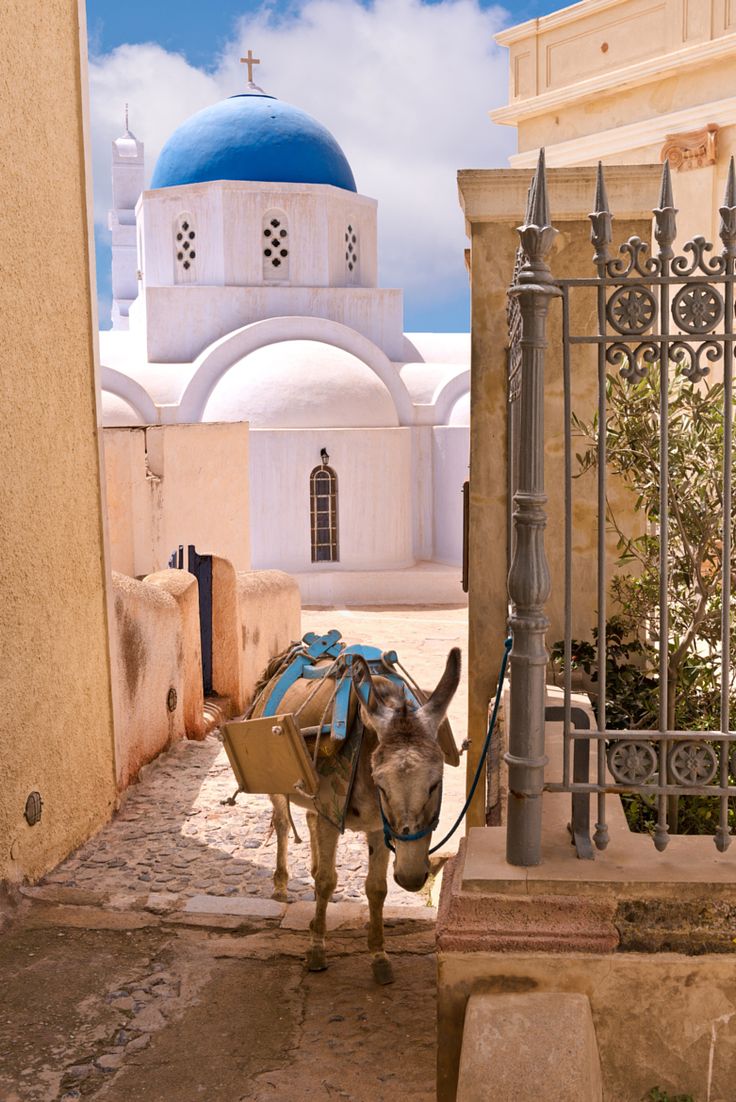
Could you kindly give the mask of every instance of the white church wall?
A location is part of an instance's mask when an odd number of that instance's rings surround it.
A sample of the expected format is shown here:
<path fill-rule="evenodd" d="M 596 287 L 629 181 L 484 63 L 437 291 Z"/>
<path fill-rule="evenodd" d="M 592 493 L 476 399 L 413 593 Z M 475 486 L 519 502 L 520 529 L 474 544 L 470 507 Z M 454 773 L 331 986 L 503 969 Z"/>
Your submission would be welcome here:
<path fill-rule="evenodd" d="M 320 318 L 347 326 L 377 345 L 391 361 L 401 354 L 403 342 L 403 296 L 400 290 L 292 287 L 211 287 L 189 286 L 146 286 L 131 309 L 131 328 L 145 341 L 145 355 L 149 362 L 191 362 L 211 344 L 235 330 L 266 318 Z"/>
<path fill-rule="evenodd" d="M 436 426 L 432 429 L 433 445 L 433 499 L 434 559 L 439 562 L 457 566 L 462 563 L 463 523 L 462 490 L 463 483 L 468 477 L 469 451 L 469 429 L 465 426 Z"/>
<path fill-rule="evenodd" d="M 240 421 L 227 424 L 168 425 L 145 428 L 111 428 L 103 430 L 112 568 L 136 578 L 166 568 L 170 554 L 181 544 L 194 544 L 200 553 L 214 553 L 232 562 L 236 570 L 250 570 L 250 544 L 248 498 L 248 426 Z"/>
<path fill-rule="evenodd" d="M 252 558 L 255 570 L 274 568 L 290 572 L 404 569 L 413 564 L 412 481 L 411 428 L 371 429 L 250 430 L 251 530 L 253 534 Z M 330 465 L 338 477 L 339 562 L 332 563 L 311 563 L 311 544 L 309 475 L 320 463 L 320 451 L 326 447 Z"/>
<path fill-rule="evenodd" d="M 190 211 L 196 228 L 198 270 L 197 284 L 251 286 L 264 283 L 263 251 L 270 243 L 264 237 L 263 215 L 272 210 L 283 212 L 288 222 L 289 259 L 288 283 L 293 286 L 320 287 L 352 285 L 345 263 L 345 234 L 348 225 L 354 226 L 360 239 L 360 287 L 375 287 L 377 279 L 376 200 L 326 185 L 288 184 L 273 185 L 235 181 L 217 181 L 143 192 L 137 211 L 138 221 L 142 228 L 145 255 L 144 284 L 172 286 L 176 283 L 172 231 L 180 211 Z M 268 282 L 283 283 L 280 272 L 273 272 Z"/>
<path fill-rule="evenodd" d="M 431 560 L 433 556 L 434 533 L 433 528 L 433 446 L 431 426 L 417 426 L 412 429 L 412 491 L 413 513 L 413 547 L 414 555 L 417 560 Z"/>

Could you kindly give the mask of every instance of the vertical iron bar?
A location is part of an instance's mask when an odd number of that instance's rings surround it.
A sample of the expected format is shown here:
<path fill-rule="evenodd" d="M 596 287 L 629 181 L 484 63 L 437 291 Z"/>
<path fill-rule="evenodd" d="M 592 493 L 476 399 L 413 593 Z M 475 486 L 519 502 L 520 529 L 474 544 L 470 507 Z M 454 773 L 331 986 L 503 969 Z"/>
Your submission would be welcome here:
<path fill-rule="evenodd" d="M 723 499 L 722 566 L 721 671 L 721 732 L 728 736 L 730 729 L 730 641 L 731 629 L 730 606 L 731 584 L 731 566 L 732 460 L 733 380 L 733 339 L 734 295 L 731 277 L 734 271 L 734 256 L 726 256 L 726 281 L 724 289 L 725 309 L 724 376 Z M 721 852 L 725 852 L 731 842 L 728 821 L 728 795 L 722 795 L 719 800 L 719 825 L 716 832 L 716 845 Z M 724 740 L 720 746 L 720 784 L 726 790 L 729 782 L 729 743 Z"/>
<path fill-rule="evenodd" d="M 606 692 L 607 640 L 606 622 L 607 600 L 606 554 L 607 462 L 607 439 L 606 348 L 604 343 L 599 343 L 597 347 L 598 365 L 598 444 L 597 467 L 598 480 L 597 577 L 597 658 L 598 680 L 598 722 L 600 730 L 605 731 L 607 722 Z M 598 260 L 597 302 L 598 336 L 606 336 L 606 261 Z M 597 798 L 597 820 L 595 825 L 594 842 L 598 850 L 605 850 L 609 842 L 605 792 L 599 791 Z M 606 745 L 604 739 L 597 742 L 597 783 L 603 786 L 606 782 Z"/>
<path fill-rule="evenodd" d="M 676 211 L 673 198 L 669 160 L 664 160 L 659 207 L 653 210 L 655 221 L 654 234 L 659 246 L 658 259 L 661 278 L 659 304 L 660 321 L 659 330 L 661 335 L 659 373 L 660 398 L 659 407 L 660 432 L 659 449 L 660 482 L 659 493 L 659 567 L 660 571 L 659 590 L 659 729 L 662 737 L 659 743 L 659 785 L 667 784 L 669 779 L 668 761 L 669 745 L 666 737 L 669 726 L 669 691 L 668 680 L 669 658 L 669 497 L 668 493 L 669 467 L 669 345 L 670 322 L 669 317 L 671 262 L 674 252 L 672 247 L 676 237 Z M 666 848 L 669 839 L 668 802 L 670 798 L 675 806 L 678 798 L 660 794 L 658 798 L 658 817 L 654 832 L 654 845 L 660 852 Z"/>
<path fill-rule="evenodd" d="M 563 784 L 568 785 L 570 781 L 571 684 L 572 594 L 572 471 L 571 448 L 571 383 L 569 329 L 569 294 L 565 287 L 562 298 L 562 306 L 564 434 L 564 507 L 565 511 L 564 548 L 564 691 L 563 750 Z"/>
<path fill-rule="evenodd" d="M 509 788 L 506 857 L 511 865 L 534 866 L 541 862 L 542 797 L 545 765 L 546 650 L 545 634 L 548 623 L 543 609 L 550 592 L 550 576 L 543 542 L 546 520 L 544 484 L 544 352 L 546 345 L 546 319 L 551 297 L 560 295 L 546 262 L 556 232 L 549 222 L 543 149 L 530 192 L 524 224 L 518 230 L 525 259 L 517 280 L 509 293 L 518 297 L 522 322 L 521 350 L 520 441 L 518 488 L 514 500 L 515 547 L 507 586 L 512 603 L 511 701 L 508 751 L 505 756 L 509 772 Z"/>

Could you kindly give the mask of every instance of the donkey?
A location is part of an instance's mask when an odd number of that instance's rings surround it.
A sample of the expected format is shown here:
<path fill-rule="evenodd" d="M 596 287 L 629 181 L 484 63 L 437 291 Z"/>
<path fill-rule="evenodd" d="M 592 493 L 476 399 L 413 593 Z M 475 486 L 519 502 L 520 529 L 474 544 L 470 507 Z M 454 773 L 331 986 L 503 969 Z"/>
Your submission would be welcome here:
<path fill-rule="evenodd" d="M 393 981 L 393 970 L 384 948 L 383 907 L 387 891 L 387 873 L 390 851 L 386 842 L 391 837 L 395 851 L 394 878 L 406 891 L 417 892 L 424 886 L 429 874 L 430 835 L 439 818 L 444 760 L 438 733 L 459 683 L 461 663 L 459 647 L 449 651 L 445 669 L 433 692 L 422 706 L 413 711 L 400 687 L 387 678 L 373 674 L 360 656 L 353 658 L 352 675 L 358 700 L 364 733 L 356 768 L 355 779 L 345 817 L 345 828 L 366 834 L 369 858 L 365 887 L 369 905 L 368 948 L 371 954 L 374 980 L 383 985 Z M 290 821 L 288 799 L 306 808 L 311 846 L 311 871 L 315 886 L 316 908 L 310 927 L 311 939 L 306 961 L 309 971 L 323 971 L 327 966 L 325 946 L 326 908 L 337 884 L 336 852 L 340 831 L 330 820 L 315 811 L 311 797 L 298 793 L 291 797 L 273 795 L 273 824 L 278 839 L 273 898 L 285 901 L 288 878 L 287 856 Z M 280 711 L 296 711 L 315 682 L 297 681 L 290 689 L 280 706 Z M 307 709 L 298 717 L 301 725 L 320 720 L 320 701 L 312 701 L 311 719 Z M 261 712 L 266 703 L 262 699 L 253 714 Z"/>

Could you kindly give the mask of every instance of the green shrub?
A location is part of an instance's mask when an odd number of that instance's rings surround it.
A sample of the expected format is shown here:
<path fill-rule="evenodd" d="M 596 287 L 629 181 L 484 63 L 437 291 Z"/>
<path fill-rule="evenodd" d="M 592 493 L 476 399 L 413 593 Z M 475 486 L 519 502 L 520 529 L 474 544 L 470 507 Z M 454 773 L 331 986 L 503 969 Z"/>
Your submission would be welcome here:
<path fill-rule="evenodd" d="M 671 730 L 719 730 L 721 726 L 721 640 L 723 404 L 723 384 L 691 383 L 678 365 L 669 380 L 669 522 L 668 583 L 669 633 L 667 653 L 667 727 Z M 659 600 L 660 506 L 659 405 L 660 389 L 658 365 L 653 365 L 646 377 L 630 383 L 617 374 L 607 376 L 606 468 L 632 491 L 635 512 L 640 514 L 642 535 L 627 535 L 609 505 L 606 520 L 617 537 L 618 569 L 611 583 L 611 598 L 617 612 L 606 623 L 606 720 L 611 729 L 656 729 L 659 725 Z M 680 797 L 679 833 L 712 833 L 718 824 L 717 797 Z M 573 415 L 574 427 L 586 446 L 578 455 L 578 476 L 597 467 L 599 429 L 597 415 L 589 423 Z M 631 829 L 648 830 L 657 818 L 652 801 L 638 795 L 623 798 Z M 573 640 L 573 667 L 588 674 L 594 695 L 597 678 L 596 630 L 592 642 Z M 732 630 L 730 650 L 729 726 L 736 725 L 736 641 Z M 562 642 L 552 647 L 552 658 L 560 664 L 564 651 Z M 736 563 L 732 554 L 731 577 Z"/>

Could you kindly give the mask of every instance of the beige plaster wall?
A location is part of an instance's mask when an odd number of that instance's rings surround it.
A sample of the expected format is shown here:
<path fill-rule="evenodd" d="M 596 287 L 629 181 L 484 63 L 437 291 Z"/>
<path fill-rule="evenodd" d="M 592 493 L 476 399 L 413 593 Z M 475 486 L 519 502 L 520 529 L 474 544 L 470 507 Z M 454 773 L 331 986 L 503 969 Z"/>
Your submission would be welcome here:
<path fill-rule="evenodd" d="M 469 731 L 468 777 L 475 771 L 487 720 L 488 703 L 494 693 L 506 630 L 507 522 L 507 290 L 511 280 L 518 237 L 516 230 L 523 216 L 530 173 L 522 170 L 461 171 L 458 182 L 471 244 L 471 385 L 469 578 Z M 563 398 L 560 306 L 556 303 L 550 310 L 545 379 L 545 479 L 548 498 L 546 545 L 553 587 L 546 611 L 550 621 L 548 644 L 562 637 L 564 631 L 563 546 L 564 516 Z M 550 169 L 548 179 L 553 220 L 560 230 L 550 264 L 557 277 L 593 275 L 589 219 L 595 188 L 594 169 Z M 595 564 L 597 496 L 595 475 L 587 475 L 573 483 L 573 566 L 575 583 L 572 622 L 573 636 L 589 638 L 595 620 L 596 598 Z M 608 194 L 623 215 L 615 223 L 616 242 L 634 233 L 644 236 L 649 228 L 649 192 L 659 176 L 656 166 L 610 170 Z M 576 351 L 572 363 L 572 410 L 589 419 L 597 403 L 597 363 L 595 352 L 588 348 Z M 596 302 L 586 290 L 571 300 L 571 328 L 576 333 L 593 332 Z M 484 825 L 482 786 L 468 817 L 468 826 Z M 631 510 L 630 498 L 610 487 L 619 517 Z M 609 542 L 609 560 L 613 559 L 614 541 Z"/>
<path fill-rule="evenodd" d="M 177 599 L 160 584 L 138 581 L 114 571 L 112 582 L 114 599 L 116 644 L 114 673 L 119 702 L 119 713 L 116 734 L 117 784 L 122 790 L 136 778 L 141 766 L 154 759 L 160 752 L 185 735 L 185 674 L 187 668 L 183 623 Z M 172 688 L 177 697 L 172 711 L 169 705 L 169 693 Z"/>
<path fill-rule="evenodd" d="M 183 719 L 187 737 L 197 739 L 205 738 L 204 701 L 202 671 L 202 655 L 199 610 L 199 593 L 196 577 L 184 570 L 168 569 L 148 576 L 145 580 L 147 584 L 157 586 L 173 597 L 177 604 L 180 618 L 182 653 L 183 707 Z"/>
<path fill-rule="evenodd" d="M 114 805 L 113 720 L 108 644 L 93 335 L 96 325 L 93 309 L 85 150 L 86 43 L 75 0 L 7 0 L 3 7 L 0 59 L 2 134 L 0 292 L 3 338 L 0 365 L 2 488 L 0 492 L 0 637 L 3 641 L 0 668 L 0 880 L 36 879 L 94 832 L 108 818 Z M 31 828 L 24 819 L 25 798 L 35 789 L 43 799 L 42 819 Z"/>
<path fill-rule="evenodd" d="M 251 701 L 255 684 L 271 658 L 282 651 L 292 642 L 301 639 L 301 603 L 299 587 L 295 579 L 284 572 L 274 570 L 239 573 L 237 578 L 240 625 L 240 648 L 241 688 L 245 708 Z"/>
<path fill-rule="evenodd" d="M 213 556 L 212 565 L 212 685 L 214 693 L 231 701 L 234 714 L 240 714 L 245 709 L 245 700 L 241 678 L 240 649 L 240 617 L 238 601 L 238 575 L 230 561 Z"/>
<path fill-rule="evenodd" d="M 226 423 L 152 426 L 145 428 L 104 428 L 109 533 L 113 568 L 137 578 L 166 568 L 171 554 L 179 545 L 194 544 L 201 554 L 216 553 L 229 560 L 238 571 L 250 569 L 248 466 L 248 424 Z"/>

